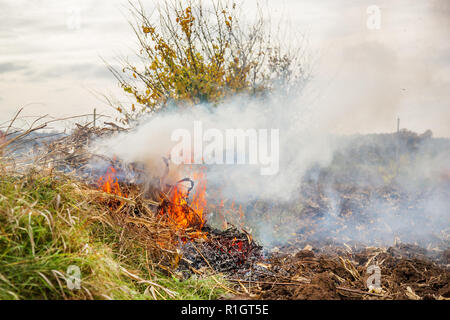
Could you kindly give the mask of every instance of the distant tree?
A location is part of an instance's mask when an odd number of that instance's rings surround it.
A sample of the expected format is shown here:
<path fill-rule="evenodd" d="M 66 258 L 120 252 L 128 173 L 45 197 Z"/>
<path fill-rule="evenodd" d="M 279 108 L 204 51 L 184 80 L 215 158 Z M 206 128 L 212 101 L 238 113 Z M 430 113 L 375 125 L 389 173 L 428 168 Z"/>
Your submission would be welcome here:
<path fill-rule="evenodd" d="M 156 112 L 165 108 L 169 102 L 181 102 L 185 105 L 192 105 L 204 102 L 216 104 L 223 99 L 236 93 L 259 94 L 272 90 L 276 86 L 286 88 L 305 81 L 309 75 L 306 71 L 304 55 L 299 53 L 303 48 L 290 50 L 274 41 L 260 10 L 254 12 L 254 20 L 245 24 L 241 21 L 237 4 L 226 1 L 212 0 L 207 8 L 201 1 L 165 1 L 151 16 L 147 15 L 141 2 L 136 5 L 130 2 L 130 10 L 134 20 L 131 24 L 137 37 L 140 48 L 138 55 L 140 63 L 132 63 L 122 58 L 123 70 L 108 67 L 118 80 L 123 90 L 134 98 L 135 102 L 128 105 L 114 105 L 123 116 L 122 122 L 127 122 L 145 112 Z"/>

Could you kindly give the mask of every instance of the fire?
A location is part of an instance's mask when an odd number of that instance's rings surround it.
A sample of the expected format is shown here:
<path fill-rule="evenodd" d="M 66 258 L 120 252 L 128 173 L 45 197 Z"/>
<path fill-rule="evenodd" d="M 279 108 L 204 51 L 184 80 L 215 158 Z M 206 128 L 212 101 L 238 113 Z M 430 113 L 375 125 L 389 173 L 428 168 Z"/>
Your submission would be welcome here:
<path fill-rule="evenodd" d="M 102 191 L 120 196 L 125 197 L 125 196 L 121 191 L 116 175 L 117 173 L 115 168 L 111 166 L 107 168 L 107 170 L 106 174 L 98 179 L 97 183 L 99 187 Z"/>
<path fill-rule="evenodd" d="M 243 241 L 239 240 L 235 237 L 234 238 L 232 242 L 231 247 L 235 250 L 239 252 L 243 252 L 243 243 L 244 245 Z M 230 248 L 229 253 L 231 253 L 231 249 Z"/>
<path fill-rule="evenodd" d="M 206 197 L 206 177 L 204 171 L 193 173 L 193 178 L 196 184 L 190 205 L 189 202 L 189 189 L 186 189 L 185 185 L 178 183 L 173 187 L 169 193 L 169 203 L 165 207 L 165 212 L 177 229 L 185 230 L 191 228 L 197 230 L 201 230 L 206 222 L 205 217 L 205 209 L 207 204 Z"/>
<path fill-rule="evenodd" d="M 203 217 L 205 208 L 206 208 L 207 203 L 206 196 L 206 179 L 205 174 L 203 171 L 199 171 L 201 172 L 194 173 L 194 180 L 197 181 L 197 186 L 194 193 L 192 198 L 192 202 L 191 206 L 193 210 L 197 213 L 203 222 L 202 227 L 205 221 Z"/>

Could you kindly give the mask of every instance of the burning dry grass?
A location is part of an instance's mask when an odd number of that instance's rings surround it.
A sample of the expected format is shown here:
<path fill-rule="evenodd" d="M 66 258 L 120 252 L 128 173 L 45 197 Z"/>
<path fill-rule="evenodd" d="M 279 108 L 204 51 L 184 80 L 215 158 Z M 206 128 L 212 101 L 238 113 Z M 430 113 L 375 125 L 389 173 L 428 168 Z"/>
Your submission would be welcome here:
<path fill-rule="evenodd" d="M 171 264 L 176 264 L 179 256 L 174 245 L 175 236 L 171 228 L 165 224 L 143 203 L 136 199 L 119 199 L 114 195 L 107 195 L 100 191 L 93 190 L 66 175 L 56 174 L 52 171 L 42 172 L 31 171 L 25 174 L 16 174 L 3 170 L 0 176 L 0 271 L 0 298 L 5 299 L 152 299 L 215 298 L 225 291 L 216 283 L 221 280 L 217 277 L 200 279 L 192 278 L 186 281 L 180 281 L 172 276 L 163 276 L 157 266 L 162 266 L 169 270 Z M 81 286 L 79 290 L 69 290 L 66 282 L 70 277 L 67 268 L 72 265 L 81 269 Z M 138 210 L 140 217 L 133 213 Z"/>
<path fill-rule="evenodd" d="M 306 244 L 314 244 L 305 238 L 309 233 L 301 227 L 305 224 L 318 231 L 306 218 L 319 216 L 327 211 L 321 192 L 313 188 L 300 206 L 305 214 L 299 216 L 304 224 L 279 218 L 281 226 L 300 228 L 292 242 L 295 250 L 281 256 L 273 253 L 264 258 L 261 246 L 254 242 L 251 234 L 231 228 L 221 231 L 205 225 L 207 207 L 205 196 L 205 178 L 201 170 L 192 175 L 197 186 L 191 193 L 194 181 L 186 177 L 171 185 L 154 184 L 151 188 L 140 179 L 140 165 L 122 163 L 119 159 L 107 159 L 88 152 L 89 142 L 98 137 L 125 130 L 117 127 L 107 128 L 96 128 L 78 125 L 72 134 L 55 141 L 39 151 L 30 163 L 40 168 L 40 172 L 22 170 L 20 174 L 12 171 L 10 163 L 16 160 L 3 158 L 0 191 L 0 298 L 105 299 L 167 299 L 190 298 L 212 299 L 226 292 L 252 298 L 271 299 L 439 299 L 449 298 L 448 283 L 449 275 L 448 266 L 438 265 L 424 257 L 407 256 L 398 247 L 343 251 L 336 246 L 330 246 L 328 253 L 324 251 L 325 245 L 320 244 L 313 250 L 297 251 Z M 369 262 L 376 262 L 382 269 L 382 292 L 370 292 L 365 286 L 366 268 Z M 82 280 L 80 290 L 67 290 L 67 269 L 71 264 L 81 268 Z M 348 216 L 346 209 L 355 211 L 352 216 L 364 217 L 356 210 L 364 204 L 364 197 L 352 191 L 348 198 L 356 203 L 347 200 L 341 208 L 344 217 Z M 101 168 L 92 168 L 92 160 L 97 157 L 101 158 Z M 260 213 L 271 214 L 271 206 L 262 208 Z M 231 289 L 226 285 L 225 278 L 237 285 Z M 224 211 L 223 201 L 219 201 L 217 212 Z M 283 232 L 275 230 L 274 236 L 281 237 Z M 239 204 L 239 216 L 243 219 L 243 211 Z M 130 179 L 126 172 L 133 172 Z M 54 169 L 42 170 L 43 166 Z"/>
<path fill-rule="evenodd" d="M 183 259 L 178 243 L 204 237 L 200 229 L 204 222 L 200 211 L 194 211 L 193 207 L 202 205 L 198 196 L 192 206 L 180 203 L 184 198 L 181 192 L 161 192 L 157 190 L 142 190 L 142 186 L 135 183 L 119 183 L 117 170 L 123 171 L 122 163 L 113 159 L 100 158 L 103 164 L 109 164 L 106 172 L 98 171 L 89 166 L 97 155 L 90 153 L 88 147 L 92 140 L 104 135 L 111 135 L 123 129 L 113 125 L 109 128 L 98 128 L 87 125 L 78 125 L 72 133 L 45 145 L 32 155 L 22 153 L 19 157 L 7 151 L 0 162 L 2 171 L 2 183 L 0 213 L 6 223 L 1 235 L 0 252 L 5 258 L 0 263 L 0 288 L 1 297 L 8 298 L 90 299 L 94 298 L 121 299 L 213 299 L 226 292 L 235 292 L 226 286 L 222 276 L 211 270 L 180 280 L 184 275 L 175 271 Z M 79 267 L 83 276 L 80 290 L 67 290 L 66 281 L 69 277 L 67 269 L 71 264 Z M 166 212 L 176 212 L 178 207 L 189 216 L 198 217 L 196 225 L 180 225 L 186 219 Z M 32 168 L 40 168 L 29 171 L 19 164 L 24 161 Z M 52 264 L 47 261 L 46 253 L 51 254 Z M 34 219 L 40 219 L 36 226 L 39 230 L 34 230 Z M 15 269 L 16 265 L 22 266 L 27 270 Z M 37 255 L 43 264 L 35 263 Z M 36 237 L 43 241 L 38 243 Z"/>

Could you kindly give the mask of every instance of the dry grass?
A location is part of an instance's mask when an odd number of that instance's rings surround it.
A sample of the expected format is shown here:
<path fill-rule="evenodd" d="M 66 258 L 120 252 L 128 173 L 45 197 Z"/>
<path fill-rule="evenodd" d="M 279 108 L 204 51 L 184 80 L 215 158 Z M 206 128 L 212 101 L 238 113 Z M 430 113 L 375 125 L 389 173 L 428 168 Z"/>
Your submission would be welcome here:
<path fill-rule="evenodd" d="M 94 177 L 86 174 L 84 169 L 95 155 L 87 149 L 91 141 L 99 136 L 110 135 L 125 129 L 109 124 L 111 128 L 78 124 L 71 134 L 42 145 L 31 154 L 24 152 L 15 152 L 30 135 L 50 123 L 58 120 L 45 120 L 43 116 L 35 120 L 26 128 L 15 127 L 20 110 L 6 126 L 0 128 L 0 299 L 214 299 L 230 291 L 221 275 L 199 275 L 186 279 L 174 271 L 183 258 L 177 249 L 180 233 L 157 213 L 158 203 L 144 198 L 137 185 L 126 186 L 126 198 L 102 192 L 95 185 Z M 79 267 L 81 274 L 81 288 L 72 291 L 67 284 L 72 280 L 69 266 Z M 107 163 L 110 159 L 102 159 Z"/>
<path fill-rule="evenodd" d="M 0 176 L 0 299 L 207 299 L 216 298 L 225 291 L 217 282 L 218 277 L 193 278 L 183 281 L 170 273 L 181 258 L 176 249 L 175 233 L 157 217 L 146 204 L 135 199 L 128 202 L 112 199 L 99 192 L 92 192 L 89 187 L 67 176 L 49 171 L 31 171 L 19 174 L 2 169 Z M 71 290 L 67 287 L 68 269 L 72 264 L 81 270 L 81 289 Z M 160 272 L 166 268 L 165 276 Z"/>

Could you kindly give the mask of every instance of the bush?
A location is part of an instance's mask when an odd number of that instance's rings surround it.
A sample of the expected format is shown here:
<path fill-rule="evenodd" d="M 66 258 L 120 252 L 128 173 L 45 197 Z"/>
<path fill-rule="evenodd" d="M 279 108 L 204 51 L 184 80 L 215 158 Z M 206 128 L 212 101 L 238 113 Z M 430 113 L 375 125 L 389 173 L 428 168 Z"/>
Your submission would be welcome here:
<path fill-rule="evenodd" d="M 180 102 L 184 105 L 193 105 L 204 102 L 214 104 L 233 94 L 242 93 L 255 95 L 267 92 L 278 86 L 286 89 L 294 84 L 305 81 L 308 76 L 302 59 L 305 55 L 299 55 L 300 47 L 296 51 L 288 50 L 275 42 L 271 36 L 268 25 L 264 21 L 261 11 L 256 11 L 254 23 L 242 24 L 237 4 L 216 0 L 207 8 L 199 1 L 190 1 L 186 6 L 179 2 L 166 2 L 156 10 L 153 15 L 148 16 L 141 4 L 135 6 L 130 2 L 133 21 L 132 25 L 139 44 L 139 66 L 123 59 L 123 70 L 118 70 L 108 66 L 125 92 L 131 95 L 136 103 L 129 106 L 120 105 L 115 107 L 124 117 L 123 121 L 126 122 L 142 113 L 158 111 L 165 108 L 171 102 Z"/>

